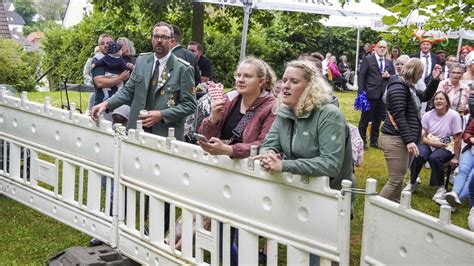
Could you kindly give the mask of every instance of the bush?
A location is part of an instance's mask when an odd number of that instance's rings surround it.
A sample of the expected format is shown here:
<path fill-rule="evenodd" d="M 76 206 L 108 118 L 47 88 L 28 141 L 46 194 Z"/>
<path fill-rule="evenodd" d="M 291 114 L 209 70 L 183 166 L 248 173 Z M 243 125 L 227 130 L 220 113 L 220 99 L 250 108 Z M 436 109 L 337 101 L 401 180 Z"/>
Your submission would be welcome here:
<path fill-rule="evenodd" d="M 11 85 L 20 91 L 31 91 L 35 88 L 38 68 L 41 56 L 38 52 L 25 52 L 22 46 L 13 40 L 7 39 L 0 39 L 0 49 L 2 52 L 0 56 L 0 83 Z"/>

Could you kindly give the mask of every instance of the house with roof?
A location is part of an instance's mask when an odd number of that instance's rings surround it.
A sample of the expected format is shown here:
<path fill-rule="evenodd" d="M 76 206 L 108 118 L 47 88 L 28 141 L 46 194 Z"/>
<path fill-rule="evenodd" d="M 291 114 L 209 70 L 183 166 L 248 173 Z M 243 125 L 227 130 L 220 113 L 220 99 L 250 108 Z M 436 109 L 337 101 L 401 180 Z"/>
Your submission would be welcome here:
<path fill-rule="evenodd" d="M 11 38 L 10 31 L 8 26 L 8 22 L 5 13 L 6 13 L 4 5 L 0 4 L 0 39 L 9 39 Z"/>
<path fill-rule="evenodd" d="M 88 14 L 93 11 L 92 10 L 93 6 L 92 5 L 91 0 L 78 0 L 74 1 L 69 1 L 64 19 L 62 23 L 63 27 L 68 28 L 73 26 L 81 22 L 84 16 L 84 15 Z"/>
<path fill-rule="evenodd" d="M 25 25 L 25 21 L 22 16 L 19 15 L 15 10 L 13 3 L 4 3 L 3 6 L 4 6 L 5 14 L 8 24 L 10 31 L 16 30 L 16 32 L 22 33 L 23 31 L 23 26 Z"/>

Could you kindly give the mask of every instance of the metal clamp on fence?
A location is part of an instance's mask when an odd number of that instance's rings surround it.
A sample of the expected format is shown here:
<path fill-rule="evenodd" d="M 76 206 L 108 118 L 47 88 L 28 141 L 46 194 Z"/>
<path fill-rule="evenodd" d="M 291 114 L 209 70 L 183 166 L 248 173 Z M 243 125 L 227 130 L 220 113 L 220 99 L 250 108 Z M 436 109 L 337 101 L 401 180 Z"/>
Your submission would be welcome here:
<path fill-rule="evenodd" d="M 247 160 L 247 169 L 251 171 L 254 171 L 254 168 L 255 160 L 251 158 L 257 155 L 258 155 L 258 146 L 254 145 L 251 145 L 250 150 L 250 156 Z"/>
<path fill-rule="evenodd" d="M 3 101 L 4 96 L 6 93 L 6 88 L 4 87 L 0 87 L 0 101 Z"/>
<path fill-rule="evenodd" d="M 137 139 L 138 141 L 140 133 L 143 132 L 143 124 L 142 120 L 138 119 L 140 120 L 137 120 L 137 123 L 135 131 L 135 139 Z"/>
<path fill-rule="evenodd" d="M 168 137 L 166 139 L 166 147 L 167 149 L 171 149 L 171 142 L 174 140 L 176 140 L 175 135 L 175 129 L 171 127 L 168 130 Z"/>
<path fill-rule="evenodd" d="M 70 108 L 69 111 L 69 119 L 72 120 L 73 116 L 73 115 L 76 111 L 76 104 L 74 103 L 70 103 L 69 108 Z"/>
<path fill-rule="evenodd" d="M 44 112 L 47 113 L 49 108 L 51 107 L 51 98 L 48 96 L 45 97 L 44 106 Z"/>
<path fill-rule="evenodd" d="M 21 94 L 21 106 L 24 107 L 25 107 L 25 105 L 28 100 L 27 93 L 26 91 L 22 91 Z"/>
<path fill-rule="evenodd" d="M 344 197 L 345 192 L 348 192 L 356 194 L 369 195 L 378 195 L 378 193 L 376 192 L 371 193 L 366 191 L 365 189 L 354 188 L 346 189 L 342 188 L 344 189 L 341 189 L 341 193 Z"/>

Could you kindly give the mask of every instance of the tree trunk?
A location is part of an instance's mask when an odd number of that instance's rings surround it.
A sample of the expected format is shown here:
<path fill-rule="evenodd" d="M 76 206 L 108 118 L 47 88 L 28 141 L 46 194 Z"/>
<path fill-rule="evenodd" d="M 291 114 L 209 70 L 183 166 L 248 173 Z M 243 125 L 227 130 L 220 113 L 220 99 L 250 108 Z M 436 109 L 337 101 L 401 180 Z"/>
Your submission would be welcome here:
<path fill-rule="evenodd" d="M 194 41 L 198 42 L 203 45 L 204 37 L 204 6 L 202 3 L 198 2 L 193 2 L 193 17 L 192 22 L 193 20 L 192 27 L 192 41 Z"/>

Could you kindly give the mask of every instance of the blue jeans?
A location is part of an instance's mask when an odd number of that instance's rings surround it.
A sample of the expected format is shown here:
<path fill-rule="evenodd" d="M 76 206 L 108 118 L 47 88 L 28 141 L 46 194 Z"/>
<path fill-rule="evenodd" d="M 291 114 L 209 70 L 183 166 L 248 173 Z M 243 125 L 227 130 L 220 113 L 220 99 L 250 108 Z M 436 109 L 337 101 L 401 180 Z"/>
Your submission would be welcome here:
<path fill-rule="evenodd" d="M 474 178 L 471 178 L 470 182 L 469 183 L 469 193 L 470 203 L 469 207 L 472 208 L 474 207 Z"/>
<path fill-rule="evenodd" d="M 474 173 L 474 156 L 469 148 L 461 154 L 459 164 L 459 171 L 455 179 L 453 186 L 453 191 L 457 193 L 460 200 L 461 200 L 467 197 L 469 193 L 469 185 L 471 180 Z"/>
<path fill-rule="evenodd" d="M 430 147 L 424 144 L 419 144 L 418 147 L 420 155 L 414 158 L 410 168 L 411 184 L 415 184 L 418 175 L 425 162 L 428 161 L 430 165 L 431 171 L 431 177 L 429 185 L 432 186 L 444 186 L 444 164 L 452 159 L 454 155 L 449 151 L 443 148 L 432 151 Z"/>

